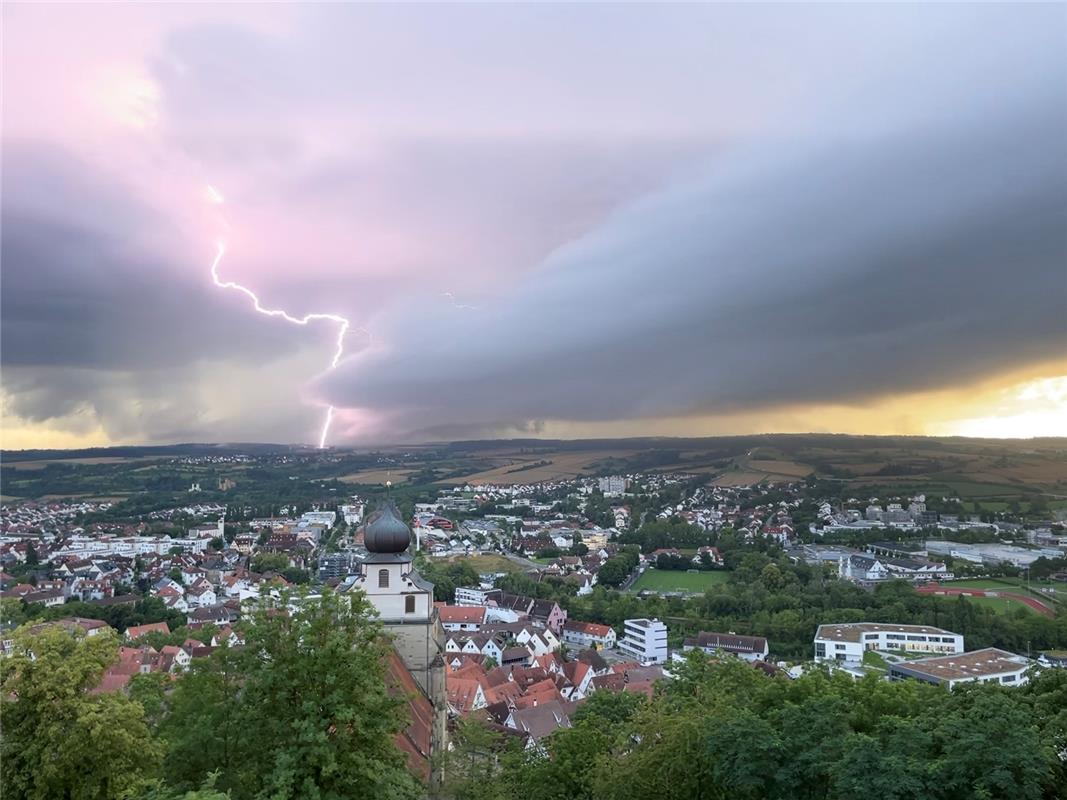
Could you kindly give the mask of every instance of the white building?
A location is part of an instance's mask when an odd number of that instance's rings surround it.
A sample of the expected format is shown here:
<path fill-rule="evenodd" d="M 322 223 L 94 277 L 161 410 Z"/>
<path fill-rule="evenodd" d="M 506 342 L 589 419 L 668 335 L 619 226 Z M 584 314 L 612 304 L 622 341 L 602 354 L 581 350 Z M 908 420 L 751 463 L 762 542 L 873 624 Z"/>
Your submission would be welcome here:
<path fill-rule="evenodd" d="M 958 654 L 964 651 L 963 635 L 930 626 L 900 625 L 862 622 L 819 626 L 814 641 L 814 661 L 861 662 L 865 651 L 903 651 L 907 653 Z"/>
<path fill-rule="evenodd" d="M 619 476 L 610 476 L 608 477 L 603 477 L 598 480 L 598 485 L 601 492 L 606 496 L 612 495 L 617 496 L 624 494 L 629 486 L 629 481 L 625 477 Z"/>
<path fill-rule="evenodd" d="M 485 589 L 478 587 L 457 587 L 455 591 L 455 600 L 454 605 L 459 606 L 486 606 L 495 605 L 496 600 L 501 594 L 500 589 Z"/>
<path fill-rule="evenodd" d="M 592 648 L 597 650 L 614 648 L 617 642 L 616 632 L 610 626 L 592 623 L 569 620 L 563 626 L 563 641 L 572 646 L 584 649 Z"/>
<path fill-rule="evenodd" d="M 1026 673 L 1032 663 L 1029 659 L 997 648 L 986 648 L 981 650 L 953 655 L 941 656 L 890 664 L 889 675 L 890 680 L 913 679 L 943 685 L 950 689 L 959 683 L 978 682 L 996 683 L 1014 686 L 1025 684 L 1028 680 Z"/>
<path fill-rule="evenodd" d="M 301 521 L 310 524 L 319 524 L 324 525 L 328 528 L 334 526 L 336 519 L 336 512 L 332 511 L 310 511 L 305 513 L 300 517 Z"/>
<path fill-rule="evenodd" d="M 638 618 L 624 620 L 624 636 L 618 643 L 619 650 L 643 664 L 653 664 L 666 663 L 668 654 L 667 645 L 667 629 L 665 624 L 657 619 Z"/>
<path fill-rule="evenodd" d="M 340 506 L 340 510 L 344 521 L 347 525 L 358 525 L 363 521 L 364 507 L 362 503 L 355 504 L 349 504 Z"/>

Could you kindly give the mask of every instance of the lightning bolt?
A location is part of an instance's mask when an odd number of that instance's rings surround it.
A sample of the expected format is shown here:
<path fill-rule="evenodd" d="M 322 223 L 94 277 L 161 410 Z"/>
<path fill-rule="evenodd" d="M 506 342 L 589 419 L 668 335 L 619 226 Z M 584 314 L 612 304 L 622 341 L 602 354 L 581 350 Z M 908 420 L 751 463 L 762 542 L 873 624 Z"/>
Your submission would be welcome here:
<path fill-rule="evenodd" d="M 218 272 L 219 265 L 226 251 L 224 243 L 218 241 L 216 254 L 211 266 L 211 275 L 214 285 L 219 288 L 241 292 L 250 299 L 256 312 L 271 317 L 278 317 L 292 324 L 303 326 L 315 321 L 325 321 L 337 324 L 338 328 L 335 348 L 329 366 L 331 370 L 337 366 L 344 353 L 345 338 L 351 326 L 349 319 L 337 314 L 314 312 L 297 318 L 283 309 L 273 309 L 265 308 L 254 291 L 236 282 L 221 279 Z M 331 404 L 327 409 L 319 440 L 319 448 L 324 450 L 334 414 L 335 408 Z M 217 195 L 215 190 L 209 186 L 210 191 Z M 215 202 L 222 202 L 220 196 Z"/>
<path fill-rule="evenodd" d="M 477 306 L 462 304 L 457 301 L 454 293 L 450 291 L 445 291 L 441 296 L 448 299 L 453 307 L 460 310 L 478 310 Z"/>

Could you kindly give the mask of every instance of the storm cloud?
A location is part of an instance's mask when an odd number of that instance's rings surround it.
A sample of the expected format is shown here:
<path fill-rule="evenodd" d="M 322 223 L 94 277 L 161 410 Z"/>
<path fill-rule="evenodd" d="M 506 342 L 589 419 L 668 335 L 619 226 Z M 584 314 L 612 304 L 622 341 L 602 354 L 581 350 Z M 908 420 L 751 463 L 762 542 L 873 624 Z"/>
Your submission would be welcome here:
<path fill-rule="evenodd" d="M 486 311 L 454 312 L 440 324 L 396 324 L 382 339 L 389 344 L 355 357 L 321 381 L 325 400 L 371 412 L 379 424 L 410 437 L 523 428 L 538 420 L 604 420 L 673 417 L 815 402 L 850 402 L 892 393 L 945 387 L 1024 364 L 1063 357 L 1067 340 L 1067 161 L 1067 104 L 1061 79 L 1023 87 L 995 109 L 973 103 L 921 123 L 914 120 L 863 135 L 775 140 L 739 149 L 684 183 L 618 213 L 608 223 L 555 253 L 508 295 L 495 298 Z"/>
<path fill-rule="evenodd" d="M 16 6 L 5 12 L 2 246 L 3 285 L 0 327 L 4 414 L 26 430 L 90 432 L 101 441 L 269 440 L 317 441 L 326 404 L 338 407 L 331 443 L 551 431 L 558 421 L 574 436 L 607 422 L 638 435 L 666 422 L 726 414 L 757 415 L 830 402 L 855 408 L 918 390 L 961 386 L 1067 354 L 1067 209 L 1065 8 L 1051 5 L 394 5 L 204 5 Z M 341 365 L 329 372 L 335 328 L 326 323 L 299 328 L 254 314 L 246 295 L 213 287 L 208 269 L 218 241 L 226 241 L 223 277 L 254 289 L 269 307 L 340 314 L 353 322 Z"/>

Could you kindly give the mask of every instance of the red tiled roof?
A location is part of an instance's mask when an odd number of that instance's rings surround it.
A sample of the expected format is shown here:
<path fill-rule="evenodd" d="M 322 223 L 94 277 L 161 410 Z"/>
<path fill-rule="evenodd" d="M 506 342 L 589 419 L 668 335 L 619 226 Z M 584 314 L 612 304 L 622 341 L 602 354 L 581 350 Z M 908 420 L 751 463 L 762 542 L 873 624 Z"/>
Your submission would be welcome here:
<path fill-rule="evenodd" d="M 450 606 L 444 606 L 439 608 L 439 617 L 442 624 L 480 624 L 484 622 L 486 609 L 482 607 Z"/>
<path fill-rule="evenodd" d="M 126 631 L 126 636 L 132 640 L 153 632 L 159 632 L 165 634 L 169 634 L 170 630 L 167 622 L 158 622 L 137 626 L 131 626 Z"/>
<path fill-rule="evenodd" d="M 564 626 L 564 630 L 571 630 L 588 635 L 603 638 L 608 636 L 612 630 L 610 626 L 593 623 L 568 620 Z"/>
<path fill-rule="evenodd" d="M 391 691 L 397 694 L 402 694 L 407 698 L 410 724 L 394 738 L 399 748 L 407 754 L 409 770 L 427 782 L 431 776 L 430 761 L 432 746 L 433 710 L 429 700 L 420 688 L 395 651 L 390 649 L 386 662 L 386 677 Z"/>
<path fill-rule="evenodd" d="M 473 710 L 478 694 L 481 689 L 480 682 L 476 678 L 455 677 L 455 673 L 446 675 L 446 690 L 449 704 L 461 714 L 466 714 Z"/>

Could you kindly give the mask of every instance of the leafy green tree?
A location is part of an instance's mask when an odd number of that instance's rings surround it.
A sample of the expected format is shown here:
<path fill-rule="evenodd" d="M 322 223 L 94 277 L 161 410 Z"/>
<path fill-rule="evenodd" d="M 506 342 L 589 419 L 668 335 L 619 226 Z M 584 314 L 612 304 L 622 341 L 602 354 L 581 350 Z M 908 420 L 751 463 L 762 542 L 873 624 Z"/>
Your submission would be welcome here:
<path fill-rule="evenodd" d="M 151 739 L 141 705 L 121 693 L 93 694 L 89 691 L 99 684 L 106 668 L 118 659 L 118 638 L 108 630 L 91 637 L 71 633 L 55 625 L 36 633 L 25 627 L 14 633 L 15 650 L 11 658 L 0 660 L 3 699 L 0 703 L 0 721 L 2 725 L 0 785 L 4 797 L 49 800 L 60 797 L 75 800 L 107 800 L 140 790 L 160 759 L 160 746 Z"/>
<path fill-rule="evenodd" d="M 163 771 L 169 785 L 184 791 L 199 785 L 208 773 L 219 772 L 218 785 L 236 798 L 280 797 L 325 798 L 366 797 L 415 798 L 425 794 L 408 770 L 393 738 L 405 723 L 402 700 L 390 694 L 386 686 L 384 662 L 386 651 L 380 625 L 373 621 L 369 602 L 359 593 L 341 597 L 327 591 L 321 598 L 294 600 L 296 611 L 263 609 L 255 612 L 244 627 L 245 647 L 222 647 L 194 663 L 191 670 L 177 681 L 170 700 L 171 711 L 161 726 L 161 735 L 170 745 Z"/>

